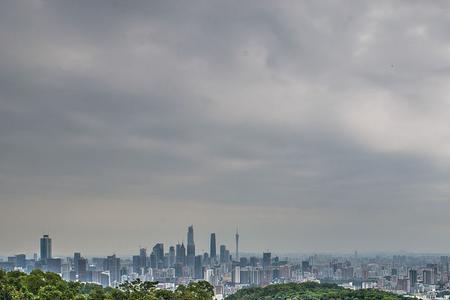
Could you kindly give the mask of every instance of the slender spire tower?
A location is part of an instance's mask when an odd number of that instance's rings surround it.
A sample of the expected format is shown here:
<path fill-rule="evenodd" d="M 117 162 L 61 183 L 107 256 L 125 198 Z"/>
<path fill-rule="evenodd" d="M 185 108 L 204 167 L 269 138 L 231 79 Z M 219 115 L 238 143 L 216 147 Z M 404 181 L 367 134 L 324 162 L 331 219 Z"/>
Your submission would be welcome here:
<path fill-rule="evenodd" d="M 236 250 L 235 257 L 236 261 L 239 261 L 239 237 L 238 228 L 236 228 L 235 240 L 236 246 L 235 244 Z"/>

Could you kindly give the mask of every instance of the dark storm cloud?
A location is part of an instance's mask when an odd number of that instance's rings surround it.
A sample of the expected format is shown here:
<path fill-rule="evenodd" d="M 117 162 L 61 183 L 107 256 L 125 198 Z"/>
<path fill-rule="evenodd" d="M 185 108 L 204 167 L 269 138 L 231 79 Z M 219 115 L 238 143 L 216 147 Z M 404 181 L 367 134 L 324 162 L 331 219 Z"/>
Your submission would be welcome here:
<path fill-rule="evenodd" d="M 304 1 L 300 2 L 244 1 L 147 2 L 4 1 L 0 5 L 0 185 L 2 252 L 9 253 L 20 247 L 33 251 L 38 234 L 49 230 L 60 243 L 59 251 L 63 253 L 76 249 L 98 253 L 111 251 L 130 252 L 138 245 L 159 241 L 173 242 L 184 237 L 185 225 L 195 223 L 199 245 L 206 244 L 208 231 L 216 231 L 229 243 L 236 224 L 240 226 L 245 250 L 273 249 L 283 251 L 374 249 L 449 250 L 450 245 L 438 237 L 448 233 L 449 184 L 450 132 L 448 100 L 450 55 L 448 3 L 440 2 Z M 22 225 L 11 230 L 5 225 L 19 221 Z M 116 234 L 123 236 L 124 241 L 114 245 Z M 427 236 L 423 243 L 414 236 Z M 305 245 L 301 240 L 308 238 L 312 244 Z"/>

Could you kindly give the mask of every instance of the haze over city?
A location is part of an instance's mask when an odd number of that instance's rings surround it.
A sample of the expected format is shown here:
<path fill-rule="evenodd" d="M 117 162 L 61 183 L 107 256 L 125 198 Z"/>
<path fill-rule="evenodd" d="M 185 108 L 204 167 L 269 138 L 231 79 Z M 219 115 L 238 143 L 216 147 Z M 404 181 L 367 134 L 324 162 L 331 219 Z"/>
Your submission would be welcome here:
<path fill-rule="evenodd" d="M 450 120 L 450 30 L 449 1 L 257 1 L 157 1 L 33 1 L 0 1 L 0 255 L 38 252 L 38 242 L 44 233 L 53 237 L 53 252 L 64 256 L 80 250 L 85 255 L 135 254 L 139 246 L 151 247 L 160 242 L 170 246 L 186 240 L 186 226 L 194 224 L 198 251 L 209 249 L 210 232 L 215 232 L 219 242 L 232 246 L 239 227 L 241 252 L 271 251 L 275 253 L 408 251 L 441 253 L 450 252 Z"/>

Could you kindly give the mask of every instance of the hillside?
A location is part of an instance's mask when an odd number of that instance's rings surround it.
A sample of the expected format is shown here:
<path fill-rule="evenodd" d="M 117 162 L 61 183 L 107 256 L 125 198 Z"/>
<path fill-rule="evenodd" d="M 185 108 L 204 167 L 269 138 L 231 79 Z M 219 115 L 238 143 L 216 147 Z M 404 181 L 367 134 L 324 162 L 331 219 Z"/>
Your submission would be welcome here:
<path fill-rule="evenodd" d="M 191 283 L 186 286 L 181 285 L 174 291 L 165 290 L 156 288 L 156 282 L 144 282 L 137 280 L 130 283 L 124 283 L 118 288 L 107 288 L 105 289 L 98 285 L 64 281 L 57 274 L 51 273 L 45 273 L 36 269 L 31 274 L 27 274 L 16 271 L 6 273 L 0 269 L 0 299 L 5 300 L 213 300 L 213 287 L 208 283 L 204 281 Z"/>
<path fill-rule="evenodd" d="M 253 288 L 243 289 L 232 295 L 226 298 L 226 300 L 289 300 L 325 300 L 329 299 L 338 300 L 393 300 L 406 299 L 401 296 L 377 290 L 356 290 L 356 291 L 345 289 L 334 284 L 322 284 L 309 282 L 307 283 L 298 284 L 294 283 L 272 285 L 262 288 Z"/>

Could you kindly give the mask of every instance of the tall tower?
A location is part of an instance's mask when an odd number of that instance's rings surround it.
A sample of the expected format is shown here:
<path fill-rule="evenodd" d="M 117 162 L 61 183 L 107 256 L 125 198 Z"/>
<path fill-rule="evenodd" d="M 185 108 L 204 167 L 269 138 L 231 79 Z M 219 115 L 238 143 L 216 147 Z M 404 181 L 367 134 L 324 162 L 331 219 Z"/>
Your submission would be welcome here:
<path fill-rule="evenodd" d="M 51 243 L 52 241 L 48 234 L 45 234 L 40 240 L 40 259 L 44 261 L 52 257 L 52 245 Z"/>
<path fill-rule="evenodd" d="M 73 261 L 75 274 L 79 275 L 79 262 L 81 258 L 81 253 L 79 252 L 75 252 L 74 254 Z"/>
<path fill-rule="evenodd" d="M 147 269 L 147 249 L 145 248 L 140 248 L 139 255 L 139 269 L 143 268 L 145 272 Z"/>
<path fill-rule="evenodd" d="M 153 247 L 152 251 L 153 250 L 152 252 L 155 256 L 156 262 L 156 266 L 158 269 L 162 269 L 164 265 L 164 247 L 163 243 L 158 243 Z"/>
<path fill-rule="evenodd" d="M 187 240 L 187 265 L 191 267 L 193 267 L 195 262 L 195 251 L 194 234 L 193 225 L 192 225 L 188 227 Z"/>
<path fill-rule="evenodd" d="M 176 246 L 176 255 L 175 253 L 176 259 L 176 263 L 180 264 L 184 266 L 185 264 L 185 258 L 186 254 L 184 245 L 183 243 L 181 244 L 178 243 Z"/>
<path fill-rule="evenodd" d="M 215 233 L 211 233 L 210 240 L 210 255 L 211 261 L 215 260 L 217 255 L 216 252 L 216 237 Z"/>
<path fill-rule="evenodd" d="M 239 261 L 239 235 L 237 227 L 236 229 L 235 240 L 236 246 L 235 244 L 236 249 L 235 258 L 236 261 Z"/>

